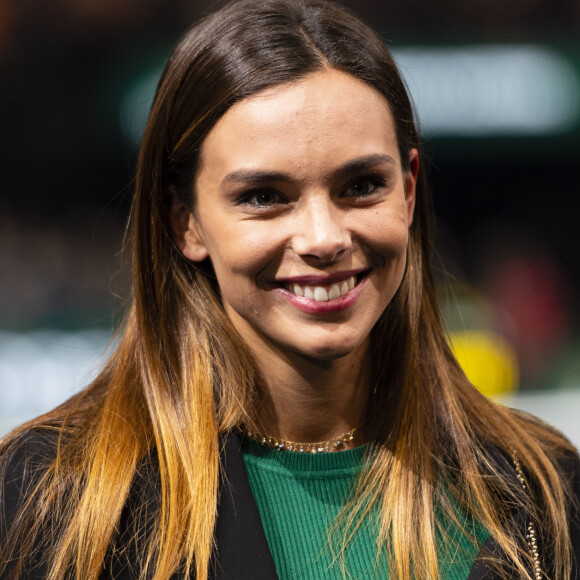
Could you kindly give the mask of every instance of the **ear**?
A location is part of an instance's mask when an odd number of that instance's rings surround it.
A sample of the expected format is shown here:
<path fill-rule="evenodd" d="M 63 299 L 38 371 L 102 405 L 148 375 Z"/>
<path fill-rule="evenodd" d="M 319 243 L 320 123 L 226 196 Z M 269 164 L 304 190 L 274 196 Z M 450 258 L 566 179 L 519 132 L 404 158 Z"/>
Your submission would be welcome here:
<path fill-rule="evenodd" d="M 405 200 L 407 212 L 407 218 L 409 227 L 412 224 L 414 212 L 416 196 L 416 189 L 419 166 L 419 155 L 417 149 L 414 148 L 409 150 L 409 165 L 410 169 L 404 174 L 405 188 Z"/>
<path fill-rule="evenodd" d="M 184 242 L 181 249 L 185 257 L 196 262 L 200 262 L 206 259 L 209 255 L 209 253 L 202 234 L 201 229 L 193 213 L 194 212 L 189 212 L 188 221 L 188 228 L 184 234 Z"/>
<path fill-rule="evenodd" d="M 184 204 L 178 203 L 171 205 L 171 220 L 175 241 L 186 258 L 196 262 L 200 262 L 206 259 L 209 254 L 203 238 L 202 232 L 194 215 Z"/>

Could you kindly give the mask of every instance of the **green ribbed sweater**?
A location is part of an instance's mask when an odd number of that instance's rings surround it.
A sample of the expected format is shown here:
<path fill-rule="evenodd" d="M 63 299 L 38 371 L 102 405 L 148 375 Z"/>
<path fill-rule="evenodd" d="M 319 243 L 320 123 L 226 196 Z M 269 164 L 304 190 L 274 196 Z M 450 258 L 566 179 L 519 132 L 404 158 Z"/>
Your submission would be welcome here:
<path fill-rule="evenodd" d="M 349 544 L 345 558 L 347 575 L 343 576 L 340 560 L 333 562 L 333 555 L 341 546 L 329 547 L 329 528 L 344 504 L 363 465 L 365 447 L 339 452 L 316 454 L 304 454 L 288 451 L 277 451 L 247 440 L 242 451 L 251 486 L 261 517 L 266 536 L 280 580 L 308 580 L 349 578 L 369 580 L 375 578 L 387 579 L 388 575 L 385 557 L 376 562 L 378 509 L 370 512 Z M 489 535 L 486 530 L 464 518 L 466 526 L 475 530 L 477 542 L 473 543 L 453 524 L 446 526 L 448 537 L 438 548 L 440 556 L 439 561 L 442 580 L 466 580 L 481 545 Z"/>

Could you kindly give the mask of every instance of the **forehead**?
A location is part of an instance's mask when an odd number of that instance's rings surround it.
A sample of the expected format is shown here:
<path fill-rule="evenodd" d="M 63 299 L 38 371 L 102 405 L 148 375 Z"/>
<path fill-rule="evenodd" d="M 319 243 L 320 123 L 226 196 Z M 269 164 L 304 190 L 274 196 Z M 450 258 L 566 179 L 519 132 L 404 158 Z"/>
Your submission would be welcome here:
<path fill-rule="evenodd" d="M 223 171 L 267 165 L 279 169 L 280 163 L 296 169 L 300 166 L 312 169 L 315 162 L 326 164 L 353 156 L 386 152 L 398 160 L 395 126 L 386 100 L 376 89 L 348 74 L 331 69 L 313 73 L 296 82 L 277 86 L 245 99 L 231 107 L 212 129 L 202 144 L 200 169 L 211 167 Z"/>

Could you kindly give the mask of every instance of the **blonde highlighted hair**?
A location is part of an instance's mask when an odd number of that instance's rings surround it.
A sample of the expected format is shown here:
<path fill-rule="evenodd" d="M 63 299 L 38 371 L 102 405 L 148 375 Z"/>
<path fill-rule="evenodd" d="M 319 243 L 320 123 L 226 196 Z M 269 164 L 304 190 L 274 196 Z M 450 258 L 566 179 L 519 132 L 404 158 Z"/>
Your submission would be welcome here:
<path fill-rule="evenodd" d="M 171 211 L 176 202 L 192 208 L 195 203 L 194 181 L 201 144 L 218 119 L 235 103 L 268 87 L 293 81 L 328 67 L 353 75 L 382 93 L 393 116 L 402 160 L 407 163 L 410 148 L 421 149 L 412 107 L 396 66 L 381 40 L 364 24 L 342 7 L 320 0 L 265 0 L 235 2 L 201 21 L 184 36 L 169 61 L 160 80 L 140 152 L 130 224 L 133 277 L 133 301 L 116 348 L 104 370 L 94 382 L 63 405 L 14 431 L 0 442 L 1 467 L 5 472 L 15 452 L 24 445 L 31 432 L 54 432 L 58 438 L 57 453 L 47 458 L 0 548 L 0 574 L 16 578 L 28 560 L 45 559 L 49 580 L 69 577 L 96 580 L 117 537 L 118 522 L 141 463 L 155 451 L 158 463 L 159 508 L 153 516 L 156 523 L 143 546 L 142 577 L 166 580 L 179 569 L 202 580 L 208 577 L 217 509 L 220 466 L 219 434 L 254 421 L 260 396 L 259 376 L 250 354 L 224 312 L 210 261 L 195 265 L 183 258 L 172 235 Z M 522 578 L 533 578 L 530 555 L 519 531 L 507 525 L 515 508 L 526 511 L 551 549 L 552 579 L 568 579 L 571 568 L 567 489 L 556 460 L 573 450 L 563 437 L 523 416 L 487 400 L 467 381 L 450 351 L 436 301 L 431 265 L 430 198 L 420 164 L 415 215 L 411 228 L 406 272 L 400 289 L 372 332 L 371 407 L 366 418 L 372 434 L 372 463 L 364 474 L 344 515 L 346 540 L 372 502 L 381 505 L 381 537 L 389 558 L 392 578 L 438 578 L 436 506 L 454 518 L 456 504 L 487 528 L 506 555 L 502 570 Z M 531 481 L 532 502 L 512 483 L 500 458 L 518 457 Z"/>

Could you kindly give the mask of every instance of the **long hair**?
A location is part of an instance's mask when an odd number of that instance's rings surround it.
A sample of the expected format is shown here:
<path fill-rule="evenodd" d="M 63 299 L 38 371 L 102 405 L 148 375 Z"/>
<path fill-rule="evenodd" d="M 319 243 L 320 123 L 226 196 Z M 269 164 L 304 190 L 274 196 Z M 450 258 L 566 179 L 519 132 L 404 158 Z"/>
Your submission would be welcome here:
<path fill-rule="evenodd" d="M 14 523 L 0 562 L 14 561 L 14 575 L 36 553 L 46 560 L 50 580 L 67 576 L 96 580 L 117 537 L 117 524 L 143 460 L 156 454 L 159 504 L 150 536 L 142 546 L 142 577 L 167 580 L 177 569 L 207 579 L 217 512 L 220 453 L 219 434 L 254 421 L 260 395 L 259 378 L 254 361 L 224 312 L 210 261 L 195 265 L 184 258 L 174 240 L 171 215 L 174 204 L 195 205 L 194 181 L 201 145 L 214 125 L 232 105 L 269 87 L 299 80 L 314 72 L 331 68 L 356 76 L 383 95 L 394 119 L 401 159 L 407 163 L 410 148 L 421 149 L 411 104 L 397 68 L 380 38 L 345 9 L 321 0 L 250 0 L 235 2 L 197 24 L 182 39 L 167 64 L 159 84 L 140 151 L 130 223 L 134 297 L 114 353 L 98 378 L 72 399 L 7 436 L 0 445 L 3 470 L 32 431 L 57 433 L 57 453 L 46 461 Z M 519 532 L 508 525 L 513 509 L 523 508 L 552 548 L 553 578 L 566 579 L 571 571 L 565 486 L 554 459 L 571 448 L 561 436 L 484 398 L 465 378 L 448 347 L 435 296 L 431 264 L 430 200 L 421 165 L 417 183 L 415 216 L 410 231 L 406 270 L 401 287 L 372 331 L 371 404 L 367 418 L 370 433 L 369 464 L 343 514 L 345 544 L 369 506 L 376 502 L 381 510 L 380 545 L 386 552 L 393 578 L 438 578 L 437 537 L 444 533 L 434 512 L 440 510 L 456 521 L 458 508 L 473 516 L 496 538 L 505 555 L 507 569 L 522 578 L 532 578 L 531 559 Z M 495 455 L 518 458 L 533 483 L 527 496 L 506 477 L 506 468 Z M 50 543 L 41 541 L 48 526 L 51 531 Z"/>

